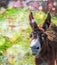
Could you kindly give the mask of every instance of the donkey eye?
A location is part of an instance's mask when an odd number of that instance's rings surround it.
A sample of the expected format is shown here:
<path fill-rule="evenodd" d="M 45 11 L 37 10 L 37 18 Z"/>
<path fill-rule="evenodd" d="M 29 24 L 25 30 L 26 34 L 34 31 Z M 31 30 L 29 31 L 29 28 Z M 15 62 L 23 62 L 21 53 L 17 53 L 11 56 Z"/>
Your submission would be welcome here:
<path fill-rule="evenodd" d="M 44 34 L 44 33 L 40 35 L 42 36 L 46 35 Z"/>
<path fill-rule="evenodd" d="M 42 37 L 42 41 L 43 40 L 46 38 Z"/>
<path fill-rule="evenodd" d="M 47 35 L 43 33 L 44 34 L 41 34 L 42 41 L 43 40 L 45 40 L 47 36 Z"/>

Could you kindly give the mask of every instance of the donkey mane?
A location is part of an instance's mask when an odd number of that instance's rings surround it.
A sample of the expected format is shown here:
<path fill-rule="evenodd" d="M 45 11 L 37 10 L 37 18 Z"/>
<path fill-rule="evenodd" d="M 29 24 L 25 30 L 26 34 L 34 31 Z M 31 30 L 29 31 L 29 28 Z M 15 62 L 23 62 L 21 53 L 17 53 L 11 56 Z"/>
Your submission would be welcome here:
<path fill-rule="evenodd" d="M 50 23 L 50 24 L 49 28 L 44 32 L 48 35 L 48 39 L 52 41 L 56 41 L 57 43 L 57 25 L 53 24 L 55 23 Z M 39 28 L 43 31 L 42 25 L 44 24 L 42 22 L 40 25 L 39 23 Z"/>

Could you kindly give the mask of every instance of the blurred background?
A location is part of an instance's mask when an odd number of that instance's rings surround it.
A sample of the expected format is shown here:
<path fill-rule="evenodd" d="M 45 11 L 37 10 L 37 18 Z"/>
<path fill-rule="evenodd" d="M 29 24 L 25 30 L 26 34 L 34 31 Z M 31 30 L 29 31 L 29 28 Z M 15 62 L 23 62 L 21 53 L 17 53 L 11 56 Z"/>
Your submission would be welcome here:
<path fill-rule="evenodd" d="M 57 0 L 0 0 L 0 7 L 8 8 L 12 8 L 17 7 L 17 8 L 22 7 L 28 8 L 30 6 L 33 10 L 37 10 L 41 9 L 45 12 L 47 12 L 49 8 L 50 9 L 51 9 L 54 14 L 57 15 Z"/>
<path fill-rule="evenodd" d="M 29 35 L 31 31 L 31 29 L 29 23 L 29 15 L 30 11 L 32 11 L 36 22 L 38 23 L 36 24 L 39 24 L 45 21 L 45 20 L 47 16 L 47 12 L 50 11 L 52 19 L 52 22 L 57 25 L 57 0 L 0 0 L 0 65 L 35 65 L 34 60 L 34 58 L 31 53 L 29 45 L 30 45 L 30 40 Z"/>

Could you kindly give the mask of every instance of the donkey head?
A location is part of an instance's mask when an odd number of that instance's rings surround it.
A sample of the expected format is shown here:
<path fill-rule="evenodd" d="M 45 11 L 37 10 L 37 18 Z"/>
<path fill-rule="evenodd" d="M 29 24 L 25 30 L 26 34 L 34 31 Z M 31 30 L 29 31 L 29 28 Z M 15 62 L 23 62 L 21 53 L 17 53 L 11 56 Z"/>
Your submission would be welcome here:
<path fill-rule="evenodd" d="M 46 41 L 47 37 L 47 35 L 45 34 L 46 33 L 42 31 L 37 25 L 37 24 L 34 19 L 32 12 L 31 11 L 29 16 L 30 24 L 30 25 L 32 29 L 32 33 L 30 35 L 31 40 L 30 47 L 31 50 L 33 55 L 39 55 L 40 51 L 41 53 L 42 47 L 43 46 L 45 41 Z M 50 24 L 51 20 L 50 19 L 51 17 L 49 13 L 48 14 L 48 15 L 42 27 L 44 30 L 45 31 L 46 31 Z M 50 17 L 50 18 L 49 19 L 49 17 Z"/>

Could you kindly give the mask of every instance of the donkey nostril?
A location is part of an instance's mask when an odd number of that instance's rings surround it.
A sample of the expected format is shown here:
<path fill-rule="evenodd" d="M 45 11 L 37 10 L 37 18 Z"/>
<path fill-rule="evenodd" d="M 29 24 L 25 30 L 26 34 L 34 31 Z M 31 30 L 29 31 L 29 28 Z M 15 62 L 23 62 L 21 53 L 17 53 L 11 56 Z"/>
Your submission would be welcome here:
<path fill-rule="evenodd" d="M 33 47 L 29 47 L 32 49 L 38 49 L 40 48 L 35 46 Z"/>
<path fill-rule="evenodd" d="M 39 47 L 36 48 L 39 49 Z"/>

